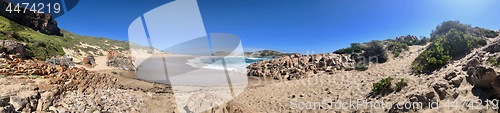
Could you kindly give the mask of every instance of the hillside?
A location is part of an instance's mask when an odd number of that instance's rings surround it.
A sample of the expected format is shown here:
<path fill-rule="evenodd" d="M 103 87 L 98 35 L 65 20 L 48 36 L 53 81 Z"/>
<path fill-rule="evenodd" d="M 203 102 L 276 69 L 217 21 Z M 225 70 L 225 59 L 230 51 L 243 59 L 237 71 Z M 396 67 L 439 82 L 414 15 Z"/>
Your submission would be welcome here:
<path fill-rule="evenodd" d="M 63 36 L 51 35 L 47 35 L 36 31 L 28 27 L 20 25 L 15 22 L 11 21 L 4 17 L 0 17 L 0 40 L 14 40 L 26 43 L 26 46 L 28 51 L 28 55 L 33 58 L 43 60 L 52 56 L 60 56 L 66 54 L 64 50 L 70 50 L 75 52 L 77 56 L 93 55 L 97 55 L 102 56 L 107 50 L 117 51 L 129 50 L 128 42 L 96 37 L 84 36 L 79 35 L 63 30 L 62 31 Z"/>
<path fill-rule="evenodd" d="M 250 57 L 265 57 L 274 58 L 284 56 L 296 54 L 298 53 L 283 53 L 278 51 L 270 50 L 259 50 L 261 51 L 251 52 L 245 52 L 244 55 Z"/>

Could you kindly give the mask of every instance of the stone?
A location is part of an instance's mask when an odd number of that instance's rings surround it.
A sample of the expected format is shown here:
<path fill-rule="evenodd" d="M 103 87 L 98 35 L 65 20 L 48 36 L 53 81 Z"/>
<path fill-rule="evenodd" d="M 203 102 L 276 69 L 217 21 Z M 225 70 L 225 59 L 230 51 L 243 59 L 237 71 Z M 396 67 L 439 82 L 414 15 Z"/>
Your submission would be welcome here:
<path fill-rule="evenodd" d="M 82 61 L 83 65 L 87 65 L 94 66 L 96 65 L 95 60 L 96 59 L 92 56 L 86 56 L 88 57 L 83 57 L 83 60 Z"/>
<path fill-rule="evenodd" d="M 200 112 L 204 111 L 209 110 L 223 103 L 223 97 L 222 97 L 218 95 L 206 92 L 201 92 L 199 93 L 193 94 L 188 100 L 185 107 L 184 106 L 184 110 L 191 112 Z"/>
<path fill-rule="evenodd" d="M 65 55 L 64 56 L 58 57 L 53 57 L 46 60 L 46 62 L 54 66 L 59 66 L 74 67 L 75 65 L 74 61 L 73 63 L 73 58 L 69 56 Z"/>
<path fill-rule="evenodd" d="M 500 43 L 496 42 L 493 42 L 496 44 L 493 44 L 488 47 L 483 50 L 491 53 L 500 52 Z"/>
<path fill-rule="evenodd" d="M 452 72 L 448 74 L 444 77 L 444 79 L 449 80 L 450 80 L 456 77 L 458 75 L 454 72 Z"/>
<path fill-rule="evenodd" d="M 350 55 L 346 55 L 329 53 L 330 54 L 301 55 L 297 54 L 286 56 L 279 57 L 271 60 L 267 60 L 251 64 L 247 67 L 249 76 L 269 77 L 280 80 L 282 79 L 286 79 L 290 80 L 295 79 L 300 79 L 310 77 L 317 74 L 324 73 L 322 72 L 332 73 L 336 70 L 354 70 L 355 64 L 356 64 Z"/>
<path fill-rule="evenodd" d="M 422 92 L 415 92 L 410 94 L 406 96 L 410 102 L 421 102 L 424 106 L 428 106 L 428 103 L 435 100 L 435 92 L 427 90 L 423 90 Z"/>
<path fill-rule="evenodd" d="M 41 98 L 39 99 L 38 104 L 36 110 L 37 111 L 46 111 L 50 109 L 48 108 L 52 105 L 54 97 L 53 96 L 52 92 L 46 92 L 42 94 L 41 93 Z"/>
<path fill-rule="evenodd" d="M 479 67 L 473 68 L 471 73 L 467 72 L 472 75 L 467 76 L 471 83 L 474 87 L 481 88 L 489 89 L 492 87 L 492 83 L 495 79 L 497 76 L 497 74 L 494 69 L 487 67 L 481 66 L 477 66 Z"/>
<path fill-rule="evenodd" d="M 133 63 L 133 61 L 131 57 L 128 57 L 124 55 L 117 52 L 112 51 L 108 51 L 107 57 L 108 61 L 107 62 L 107 66 L 119 68 L 118 69 L 133 71 L 136 69 L 136 68 Z M 256 72 L 255 74 L 257 75 Z"/>
<path fill-rule="evenodd" d="M 460 86 L 463 80 L 463 77 L 457 77 L 450 80 L 450 81 L 453 86 L 458 87 Z"/>
<path fill-rule="evenodd" d="M 12 55 L 12 58 L 9 59 L 19 58 L 24 59 L 28 59 L 28 56 L 29 58 L 25 45 L 27 44 L 12 40 L 0 40 L 0 53 L 1 51 L 3 55 L 0 55 L 1 56 L 3 56 L 0 58 L 7 58 L 7 56 Z"/>
<path fill-rule="evenodd" d="M 437 83 L 434 83 L 433 82 L 432 87 L 434 90 L 438 95 L 441 100 L 442 100 L 447 96 L 447 92 L 446 91 L 448 88 L 447 84 L 440 82 L 435 82 Z"/>
<path fill-rule="evenodd" d="M 12 104 L 15 109 L 15 111 L 31 112 L 35 111 L 38 103 L 38 99 L 40 99 L 40 95 L 38 92 L 34 91 L 24 91 L 18 93 L 17 96 L 11 96 L 10 98 L 10 102 L 8 103 Z"/>
<path fill-rule="evenodd" d="M 479 60 L 476 58 L 474 58 L 472 59 L 468 62 L 466 66 L 469 67 L 474 67 L 480 64 Z"/>
<path fill-rule="evenodd" d="M 500 97 L 500 76 L 498 76 L 494 79 L 494 83 L 493 81 L 492 86 L 495 91 L 498 97 L 499 95 Z"/>
<path fill-rule="evenodd" d="M 399 42 L 411 42 L 418 41 L 419 40 L 417 36 L 409 35 L 405 36 L 402 36 L 396 37 L 396 40 Z"/>

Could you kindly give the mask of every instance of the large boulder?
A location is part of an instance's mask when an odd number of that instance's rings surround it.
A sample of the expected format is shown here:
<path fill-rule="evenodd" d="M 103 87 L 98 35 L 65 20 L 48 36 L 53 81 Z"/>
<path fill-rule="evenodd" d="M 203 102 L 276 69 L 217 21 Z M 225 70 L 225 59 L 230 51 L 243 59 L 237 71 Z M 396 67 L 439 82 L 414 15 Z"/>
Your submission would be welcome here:
<path fill-rule="evenodd" d="M 488 47 L 483 50 L 491 53 L 500 52 L 500 44 L 498 43 L 494 43 L 496 44 L 493 44 Z"/>
<path fill-rule="evenodd" d="M 467 77 L 468 80 L 474 87 L 481 88 L 489 89 L 492 88 L 492 84 L 495 79 L 496 79 L 497 75 L 497 74 L 494 69 L 487 67 L 482 66 L 478 66 L 474 68 L 469 68 L 468 73 L 469 74 Z"/>
<path fill-rule="evenodd" d="M 27 59 L 29 58 L 27 51 L 25 47 L 25 43 L 17 42 L 19 41 L 7 40 L 0 40 L 0 53 L 4 53 L 7 55 L 3 55 L 4 57 L 8 55 L 13 55 L 18 58 Z"/>
<path fill-rule="evenodd" d="M 10 99 L 10 105 L 11 103 L 14 107 L 16 111 L 31 112 L 35 111 L 37 106 L 38 106 L 38 99 L 40 99 L 40 93 L 36 91 L 23 91 L 25 92 L 20 92 L 16 95 L 18 96 L 11 96 Z"/>
<path fill-rule="evenodd" d="M 493 81 L 492 86 L 498 96 L 500 97 L 500 76 L 498 76 L 494 79 L 494 83 Z"/>
<path fill-rule="evenodd" d="M 22 25 L 29 27 L 36 31 L 49 35 L 62 35 L 60 31 L 60 28 L 58 28 L 57 23 L 52 17 L 50 14 L 37 13 L 29 11 L 23 12 L 14 12 L 16 11 L 10 12 L 5 11 L 7 10 L 4 10 L 0 11 L 0 16 L 2 16 L 19 24 Z M 7 7 L 9 3 L 5 0 L 0 0 L 0 7 L 5 8 Z M 26 9 L 21 7 L 20 10 L 24 10 Z"/>
<path fill-rule="evenodd" d="M 94 66 L 96 65 L 95 60 L 96 59 L 92 56 L 86 56 L 88 57 L 83 57 L 83 60 L 82 61 L 83 65 L 87 65 Z"/>
<path fill-rule="evenodd" d="M 65 55 L 64 56 L 58 57 L 53 57 L 46 60 L 46 62 L 52 65 L 57 66 L 61 65 L 62 66 L 71 67 L 75 66 L 75 63 L 73 62 L 73 58 L 69 56 Z"/>

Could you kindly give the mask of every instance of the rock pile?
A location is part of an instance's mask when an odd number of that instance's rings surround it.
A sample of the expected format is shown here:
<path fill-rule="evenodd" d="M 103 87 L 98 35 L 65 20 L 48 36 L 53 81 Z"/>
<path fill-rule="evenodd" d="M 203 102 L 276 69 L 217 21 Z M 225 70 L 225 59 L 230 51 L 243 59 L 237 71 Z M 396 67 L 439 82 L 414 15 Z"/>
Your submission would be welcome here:
<path fill-rule="evenodd" d="M 28 54 L 25 47 L 25 43 L 21 43 L 16 41 L 10 40 L 0 40 L 0 53 L 1 53 L 0 57 L 3 58 L 11 58 L 9 59 L 18 58 L 26 59 L 28 58 Z"/>
<path fill-rule="evenodd" d="M 252 76 L 269 77 L 280 80 L 285 79 L 291 80 L 292 79 L 300 79 L 308 77 L 312 75 L 324 72 L 332 72 L 336 70 L 345 70 L 349 71 L 354 69 L 356 63 L 351 57 L 351 55 L 335 54 L 331 53 L 329 54 L 302 55 L 297 54 L 278 58 L 270 60 L 266 60 L 252 64 L 247 67 L 249 71 L 247 75 Z"/>
<path fill-rule="evenodd" d="M 142 97 L 133 95 L 127 90 L 118 90 L 116 83 L 117 79 L 111 75 L 101 74 L 87 70 L 82 67 L 80 68 L 72 67 L 70 68 L 64 65 L 52 65 L 43 61 L 23 60 L 19 58 L 14 59 L 0 58 L 0 74 L 8 78 L 0 78 L 0 84 L 8 88 L 0 87 L 1 91 L 10 90 L 7 92 L 0 92 L 0 112 L 83 112 L 81 111 L 89 112 L 93 111 L 110 112 L 140 112 L 142 101 Z M 21 86 L 16 92 L 10 89 Z M 32 76 L 40 80 L 31 80 Z M 16 75 L 24 75 L 22 76 L 14 76 Z M 42 80 L 40 83 L 36 82 Z"/>
<path fill-rule="evenodd" d="M 128 57 L 124 55 L 117 52 L 112 51 L 108 51 L 107 57 L 108 61 L 107 62 L 107 66 L 114 67 L 124 70 L 128 70 L 132 71 L 135 70 L 135 66 L 133 65 L 133 61 L 131 57 Z"/>
<path fill-rule="evenodd" d="M 413 42 L 418 40 L 418 37 L 412 35 L 408 35 L 406 36 L 402 36 L 396 37 L 396 40 L 399 42 Z"/>
<path fill-rule="evenodd" d="M 49 59 L 46 60 L 46 62 L 52 65 L 56 66 L 63 65 L 61 66 L 71 67 L 75 66 L 75 64 L 72 57 L 65 55 L 64 56 L 58 57 L 53 57 Z"/>
<path fill-rule="evenodd" d="M 53 107 L 54 111 L 60 111 L 58 112 L 67 111 L 75 111 L 89 113 L 98 112 L 96 111 L 103 112 L 141 112 L 142 107 L 143 96 L 135 95 L 125 90 L 116 90 L 97 90 L 102 93 L 83 94 L 76 91 L 69 91 L 67 95 L 58 101 L 61 101 L 57 103 L 53 106 L 58 106 L 57 108 Z"/>
<path fill-rule="evenodd" d="M 484 51 L 480 51 L 478 52 L 472 53 L 473 55 L 469 60 L 468 58 L 466 65 L 463 66 L 462 70 L 467 72 L 466 73 L 467 75 L 465 80 L 476 88 L 480 89 L 484 89 L 484 91 L 494 91 L 492 92 L 485 92 L 495 94 L 499 97 L 500 97 L 500 77 L 497 73 L 495 69 L 498 69 L 497 64 L 500 58 L 500 53 L 495 49 L 498 49 L 498 42 L 496 42 L 485 48 Z"/>

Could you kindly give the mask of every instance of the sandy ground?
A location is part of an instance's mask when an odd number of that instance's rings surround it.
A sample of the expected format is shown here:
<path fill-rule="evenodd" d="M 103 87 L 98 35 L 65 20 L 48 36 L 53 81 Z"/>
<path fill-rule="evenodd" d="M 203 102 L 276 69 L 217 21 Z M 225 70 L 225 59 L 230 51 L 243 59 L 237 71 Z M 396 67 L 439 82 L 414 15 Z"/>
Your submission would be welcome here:
<path fill-rule="evenodd" d="M 373 64 L 367 71 L 359 72 L 355 71 L 339 72 L 333 75 L 321 74 L 318 76 L 300 80 L 290 81 L 282 81 L 272 80 L 256 77 L 248 77 L 249 82 L 240 94 L 235 98 L 230 101 L 236 103 L 253 112 L 274 112 L 279 111 L 284 112 L 289 111 L 293 112 L 302 111 L 354 111 L 351 109 L 334 109 L 326 110 L 323 108 L 317 108 L 310 110 L 297 108 L 296 104 L 311 102 L 321 102 L 325 100 L 346 101 L 350 99 L 365 99 L 370 92 L 372 83 L 384 77 L 391 76 L 394 78 L 411 78 L 416 79 L 416 76 L 409 76 L 411 63 L 423 46 L 413 46 L 409 52 L 404 53 L 401 57 L 393 59 L 386 63 L 380 64 Z M 136 75 L 132 72 L 123 71 L 114 69 L 102 65 L 103 61 L 103 57 L 96 57 L 97 66 L 88 70 L 98 71 L 104 73 L 120 75 L 125 77 L 125 79 L 121 79 L 124 83 L 126 87 L 133 87 L 130 89 L 147 89 L 152 87 L 151 83 L 133 79 Z M 175 110 L 176 101 L 171 93 L 151 93 L 146 95 L 145 105 L 149 112 L 155 111 L 162 112 Z M 211 90 L 206 87 L 188 86 L 182 86 L 174 89 L 176 93 L 176 97 L 182 97 L 179 99 L 187 99 L 191 94 L 190 92 L 202 89 L 209 91 L 224 90 L 225 87 L 211 87 Z M 183 64 L 182 60 L 170 60 L 178 66 L 187 66 L 178 64 Z M 191 75 L 206 75 L 208 74 L 199 72 Z M 187 71 L 193 67 L 186 67 Z M 182 72 L 182 70 L 178 70 L 174 73 Z M 176 57 L 182 59 L 187 57 Z"/>
<path fill-rule="evenodd" d="M 388 62 L 380 64 L 371 64 L 368 70 L 364 71 L 339 71 L 334 74 L 320 74 L 317 76 L 300 80 L 284 81 L 271 80 L 257 77 L 247 77 L 249 84 L 239 84 L 240 90 L 235 98 L 227 94 L 227 86 L 215 86 L 209 87 L 192 85 L 190 86 L 182 85 L 171 88 L 166 92 L 156 93 L 150 89 L 158 89 L 159 86 L 151 83 L 136 79 L 137 77 L 134 72 L 111 69 L 108 67 L 99 67 L 103 61 L 97 61 L 98 66 L 94 67 L 100 69 L 89 69 L 118 76 L 123 89 L 148 90 L 144 92 L 138 91 L 137 93 L 144 95 L 144 111 L 151 112 L 167 112 L 180 111 L 183 107 L 175 107 L 185 105 L 185 101 L 179 103 L 179 100 L 187 100 L 195 92 L 205 91 L 212 92 L 226 96 L 230 103 L 239 105 L 248 112 L 389 112 L 388 110 L 380 107 L 367 105 L 370 102 L 381 102 L 388 104 L 402 102 L 407 102 L 409 95 L 432 91 L 431 84 L 441 81 L 443 77 L 448 71 L 458 69 L 456 65 L 463 64 L 463 62 L 454 62 L 453 65 L 436 72 L 430 76 L 421 76 L 411 75 L 411 63 L 426 46 L 411 46 L 409 51 L 403 52 L 400 57 L 394 59 L 391 55 Z M 372 88 L 372 84 L 381 79 L 389 76 L 395 79 L 403 78 L 408 81 L 409 86 L 398 92 L 392 93 L 382 97 L 371 98 L 370 93 Z M 479 99 L 471 91 L 473 87 L 464 80 L 459 88 L 454 89 L 460 99 Z M 460 108 L 448 109 L 442 106 L 444 102 L 448 104 L 447 100 L 441 100 L 440 108 L 435 108 L 431 109 L 425 108 L 417 112 L 487 112 L 484 110 L 479 110 Z M 345 107 L 342 103 L 354 101 L 359 101 L 364 104 L 355 108 Z M 183 66 L 181 60 L 173 60 L 173 63 L 178 63 L 177 66 Z M 210 75 L 206 73 L 199 72 L 191 75 Z M 173 73 L 181 73 L 187 70 L 177 70 Z M 184 69 L 192 69 L 192 67 L 187 67 Z M 180 57 L 180 59 L 185 59 L 185 57 Z M 101 58 L 96 58 L 96 60 L 101 60 Z"/>
<path fill-rule="evenodd" d="M 328 108 L 329 106 L 325 105 L 310 109 L 305 108 L 305 104 L 315 102 L 323 103 L 327 101 L 338 101 L 348 102 L 351 98 L 352 100 L 363 99 L 367 99 L 367 95 L 371 92 L 371 84 L 377 81 L 384 77 L 390 76 L 394 78 L 410 78 L 415 79 L 415 76 L 410 76 L 410 67 L 411 63 L 418 55 L 418 51 L 424 47 L 422 46 L 413 46 L 409 52 L 404 53 L 402 57 L 396 58 L 392 58 L 388 62 L 381 64 L 372 64 L 367 71 L 360 72 L 358 71 L 349 71 L 339 72 L 333 75 L 321 74 L 319 76 L 293 81 L 285 81 L 266 85 L 262 85 L 262 87 L 252 87 L 248 88 L 239 96 L 235 99 L 233 101 L 250 107 L 257 108 L 256 110 L 260 112 L 273 112 L 278 111 L 285 112 L 289 111 L 293 112 L 302 111 L 330 111 L 328 112 L 341 111 L 347 112 L 354 111 L 373 111 L 360 108 L 362 110 L 350 109 L 342 109 Z"/>

